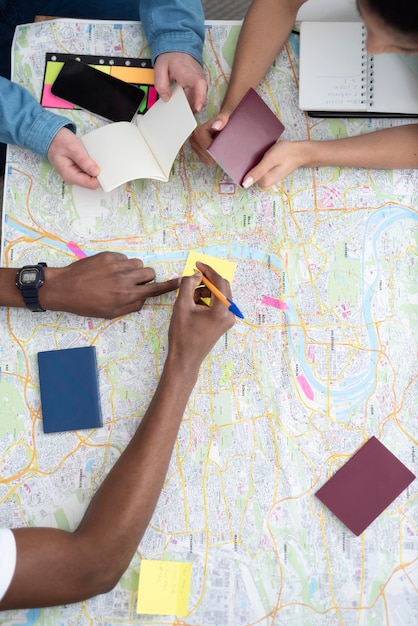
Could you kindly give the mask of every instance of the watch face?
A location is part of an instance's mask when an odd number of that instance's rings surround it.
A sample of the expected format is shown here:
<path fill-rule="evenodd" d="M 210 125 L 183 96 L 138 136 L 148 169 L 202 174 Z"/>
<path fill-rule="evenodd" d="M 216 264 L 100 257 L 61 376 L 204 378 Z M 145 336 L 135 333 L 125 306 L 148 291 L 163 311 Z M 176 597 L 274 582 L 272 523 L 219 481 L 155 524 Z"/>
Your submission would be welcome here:
<path fill-rule="evenodd" d="M 36 268 L 34 269 L 27 269 L 22 271 L 20 277 L 20 281 L 22 285 L 35 285 L 37 282 L 39 276 L 39 272 Z"/>

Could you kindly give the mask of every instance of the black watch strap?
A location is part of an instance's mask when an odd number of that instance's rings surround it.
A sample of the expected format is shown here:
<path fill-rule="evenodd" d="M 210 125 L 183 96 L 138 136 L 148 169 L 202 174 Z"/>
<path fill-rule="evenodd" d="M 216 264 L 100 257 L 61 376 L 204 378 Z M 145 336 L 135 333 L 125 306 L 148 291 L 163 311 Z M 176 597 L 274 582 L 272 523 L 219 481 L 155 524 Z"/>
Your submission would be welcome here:
<path fill-rule="evenodd" d="M 44 282 L 44 268 L 48 265 L 44 262 L 40 262 L 34 266 L 24 266 L 17 272 L 16 283 L 22 294 L 23 299 L 28 309 L 34 312 L 45 312 L 45 309 L 40 305 L 38 291 Z M 39 271 L 39 275 L 37 283 L 32 285 L 33 284 L 22 283 L 21 278 L 21 271 L 36 269 Z"/>
<path fill-rule="evenodd" d="M 43 312 L 46 310 L 41 307 L 39 302 L 38 291 L 38 287 L 32 286 L 26 286 L 24 290 L 22 290 L 22 295 L 26 305 L 28 309 L 34 312 Z"/>

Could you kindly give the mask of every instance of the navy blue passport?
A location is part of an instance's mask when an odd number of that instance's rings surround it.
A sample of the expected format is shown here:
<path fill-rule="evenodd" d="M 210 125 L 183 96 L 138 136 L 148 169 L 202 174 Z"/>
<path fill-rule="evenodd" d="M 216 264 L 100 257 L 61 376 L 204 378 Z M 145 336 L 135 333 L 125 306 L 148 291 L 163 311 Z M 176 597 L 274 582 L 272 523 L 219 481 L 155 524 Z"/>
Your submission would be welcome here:
<path fill-rule="evenodd" d="M 38 359 L 43 425 L 44 432 L 47 433 L 97 428 L 102 426 L 102 417 L 98 379 L 98 372 L 95 346 L 76 348 L 39 352 Z"/>

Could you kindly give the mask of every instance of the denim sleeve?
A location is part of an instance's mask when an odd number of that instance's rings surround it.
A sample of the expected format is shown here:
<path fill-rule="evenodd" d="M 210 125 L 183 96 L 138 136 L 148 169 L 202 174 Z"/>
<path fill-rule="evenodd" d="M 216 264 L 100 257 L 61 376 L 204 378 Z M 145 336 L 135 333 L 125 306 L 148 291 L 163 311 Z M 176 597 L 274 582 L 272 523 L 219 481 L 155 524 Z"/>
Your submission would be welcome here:
<path fill-rule="evenodd" d="M 15 144 L 33 151 L 46 158 L 51 141 L 62 127 L 67 126 L 75 133 L 75 126 L 66 118 L 45 110 L 33 97 L 29 92 L 19 85 L 0 76 L 0 142 Z"/>
<path fill-rule="evenodd" d="M 153 63 L 159 54 L 176 51 L 189 54 L 202 64 L 202 51 L 204 39 L 204 15 L 201 0 L 140 0 L 140 17 L 150 47 Z"/>

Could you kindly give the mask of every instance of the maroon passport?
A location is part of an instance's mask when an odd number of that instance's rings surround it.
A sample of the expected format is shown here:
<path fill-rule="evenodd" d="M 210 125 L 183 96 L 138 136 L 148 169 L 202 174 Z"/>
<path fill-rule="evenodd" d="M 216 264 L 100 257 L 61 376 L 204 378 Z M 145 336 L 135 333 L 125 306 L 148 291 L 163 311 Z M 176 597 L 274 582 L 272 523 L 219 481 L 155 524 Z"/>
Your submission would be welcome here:
<path fill-rule="evenodd" d="M 251 169 L 261 160 L 265 153 L 277 140 L 285 129 L 281 122 L 254 89 L 250 88 L 232 113 L 227 124 L 216 136 L 208 148 L 209 153 L 231 178 L 234 182 L 241 185 L 247 172 Z"/>
<path fill-rule="evenodd" d="M 360 535 L 384 510 L 414 479 L 415 475 L 407 468 L 376 438 L 372 437 L 338 470 L 330 480 L 317 491 L 315 495 L 356 535 Z"/>

